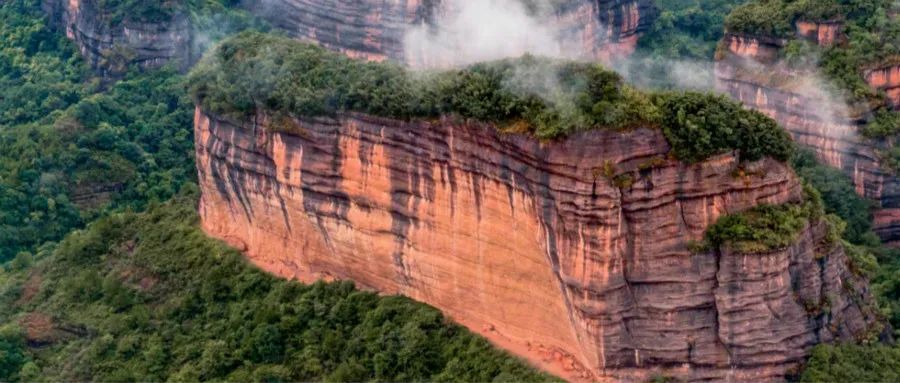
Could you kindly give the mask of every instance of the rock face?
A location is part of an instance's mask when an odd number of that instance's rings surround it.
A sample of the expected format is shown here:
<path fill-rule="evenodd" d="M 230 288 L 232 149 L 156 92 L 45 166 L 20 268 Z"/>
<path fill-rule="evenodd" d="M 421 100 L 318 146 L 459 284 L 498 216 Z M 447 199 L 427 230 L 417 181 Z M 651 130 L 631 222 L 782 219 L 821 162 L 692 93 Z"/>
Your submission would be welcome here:
<path fill-rule="evenodd" d="M 843 40 L 843 22 L 838 21 L 824 22 L 802 21 L 797 21 L 796 26 L 798 36 L 821 46 L 826 47 L 831 46 Z"/>
<path fill-rule="evenodd" d="M 317 42 L 328 48 L 342 52 L 352 57 L 378 61 L 389 59 L 404 61 L 403 39 L 408 28 L 414 25 L 431 24 L 458 1 L 467 0 L 342 0 L 334 1 L 312 0 L 254 0 L 245 2 L 246 8 L 267 20 L 274 26 L 286 31 L 294 37 Z M 557 25 L 563 38 L 580 43 L 585 51 L 597 58 L 607 58 L 611 55 L 632 53 L 640 33 L 648 28 L 656 18 L 657 12 L 651 0 L 567 0 L 548 22 Z"/>
<path fill-rule="evenodd" d="M 780 204 L 803 199 L 799 181 L 786 165 L 770 159 L 742 164 L 730 153 L 690 166 L 667 158 L 668 144 L 659 130 L 639 129 L 627 132 L 586 131 L 561 141 L 541 142 L 525 136 L 500 134 L 491 126 L 454 120 L 404 122 L 349 114 L 335 119 L 277 119 L 260 116 L 254 122 L 237 123 L 196 110 L 195 133 L 204 230 L 242 249 L 253 262 L 276 275 L 303 280 L 346 279 L 387 294 L 402 294 L 437 307 L 462 324 L 548 370 L 573 381 L 642 381 L 661 374 L 692 380 L 757 381 L 779 379 L 801 362 L 815 343 L 866 336 L 873 322 L 866 284 L 849 271 L 843 249 L 827 243 L 825 225 L 814 221 L 789 248 L 765 254 L 735 254 L 725 249 L 699 254 L 688 249 L 719 216 L 765 203 Z"/>
<path fill-rule="evenodd" d="M 174 61 L 184 68 L 191 64 L 196 55 L 191 52 L 192 48 L 191 26 L 187 16 L 175 16 L 172 20 L 156 23 L 145 23 L 126 20 L 120 23 L 111 23 L 109 11 L 100 8 L 96 0 L 44 0 L 42 6 L 56 26 L 65 31 L 66 36 L 77 44 L 82 55 L 92 68 L 104 75 L 112 75 L 135 66 L 146 69 L 157 68 Z"/>
<path fill-rule="evenodd" d="M 884 66 L 866 71 L 865 76 L 866 80 L 870 86 L 881 91 L 884 91 L 895 110 L 900 110 L 900 63 Z"/>
<path fill-rule="evenodd" d="M 715 72 L 717 87 L 745 104 L 770 116 L 791 133 L 796 142 L 814 150 L 821 161 L 828 165 L 842 170 L 851 177 L 859 194 L 876 202 L 879 208 L 876 212 L 875 230 L 886 243 L 900 246 L 900 180 L 893 171 L 884 168 L 877 151 L 883 148 L 879 144 L 858 136 L 858 131 L 866 113 L 872 112 L 867 105 L 848 106 L 841 100 L 834 100 L 828 92 L 817 90 L 816 80 L 803 79 L 805 74 L 788 69 L 779 61 L 780 50 L 787 44 L 786 40 L 755 36 L 729 34 L 724 38 L 722 48 L 717 55 Z M 896 99 L 900 90 L 900 67 L 887 67 L 869 71 L 867 78 L 873 87 L 881 89 Z"/>

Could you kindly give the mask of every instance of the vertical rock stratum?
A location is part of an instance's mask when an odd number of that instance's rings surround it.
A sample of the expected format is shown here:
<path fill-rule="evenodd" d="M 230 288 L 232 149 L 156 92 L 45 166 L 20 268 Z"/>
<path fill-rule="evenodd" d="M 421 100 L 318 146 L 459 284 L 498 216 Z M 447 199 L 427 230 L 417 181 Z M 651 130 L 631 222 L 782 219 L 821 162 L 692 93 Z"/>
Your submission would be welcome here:
<path fill-rule="evenodd" d="M 877 328 L 866 283 L 851 272 L 843 248 L 828 241 L 825 222 L 811 222 L 788 248 L 757 254 L 740 254 L 725 248 L 701 252 L 690 248 L 720 216 L 760 205 L 797 202 L 804 199 L 801 184 L 787 165 L 771 159 L 742 164 L 734 154 L 724 154 L 690 166 L 668 158 L 669 146 L 660 130 L 592 131 L 545 143 L 527 136 L 499 133 L 492 126 L 450 118 L 406 122 L 348 113 L 332 119 L 279 119 L 275 122 L 263 114 L 243 124 L 197 109 L 195 116 L 196 149 L 201 190 L 200 212 L 205 231 L 242 249 L 253 262 L 276 275 L 303 280 L 346 279 L 387 294 L 402 294 L 438 307 L 459 322 L 539 366 L 573 381 L 643 381 L 657 375 L 697 380 L 761 381 L 781 379 L 801 363 L 815 343 L 864 338 Z"/>
<path fill-rule="evenodd" d="M 858 133 L 873 107 L 865 104 L 845 105 L 844 100 L 835 100 L 829 92 L 818 90 L 820 85 L 810 80 L 809 73 L 790 69 L 781 61 L 788 39 L 731 33 L 726 35 L 719 50 L 715 70 L 717 87 L 745 104 L 770 116 L 791 133 L 796 142 L 812 149 L 825 164 L 842 170 L 851 177 L 859 194 L 876 202 L 875 231 L 887 244 L 900 245 L 900 180 L 894 170 L 887 168 L 878 152 L 886 149 L 886 143 L 866 139 Z M 894 109 L 900 107 L 900 63 L 878 65 L 865 71 L 864 77 L 873 88 L 884 91 Z M 798 22 L 796 26 L 798 36 L 824 46 L 830 45 L 841 39 L 841 23 L 822 23 Z"/>
<path fill-rule="evenodd" d="M 246 3 L 247 9 L 259 15 L 276 27 L 286 31 L 293 37 L 318 43 L 330 49 L 342 52 L 352 57 L 378 61 L 389 59 L 405 61 L 403 39 L 409 27 L 424 24 L 433 24 L 455 6 L 455 2 L 463 0 L 399 0 L 395 1 L 375 0 L 348 1 L 296 0 L 254 0 Z M 567 0 L 560 3 L 547 21 L 559 30 L 560 38 L 580 46 L 579 50 L 595 58 L 607 59 L 613 55 L 630 54 L 635 48 L 639 34 L 648 28 L 656 18 L 657 10 L 651 0 Z"/>

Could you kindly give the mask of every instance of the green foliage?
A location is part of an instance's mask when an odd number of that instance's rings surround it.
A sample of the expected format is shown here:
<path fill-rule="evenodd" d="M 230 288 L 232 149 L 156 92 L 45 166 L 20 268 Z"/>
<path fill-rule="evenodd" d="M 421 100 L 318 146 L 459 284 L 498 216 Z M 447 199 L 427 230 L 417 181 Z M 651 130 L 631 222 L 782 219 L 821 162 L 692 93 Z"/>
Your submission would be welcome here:
<path fill-rule="evenodd" d="M 801 53 L 809 65 L 816 61 L 820 69 L 841 89 L 845 90 L 850 99 L 868 101 L 884 98 L 870 88 L 863 78 L 863 69 L 895 60 L 900 53 L 900 24 L 889 17 L 888 12 L 895 5 L 893 0 L 754 0 L 732 11 L 726 20 L 726 27 L 729 32 L 793 39 L 795 35 L 795 23 L 800 20 L 811 21 L 841 21 L 848 41 L 824 49 L 808 46 L 804 52 L 799 52 L 796 46 L 788 45 L 786 53 L 795 58 Z"/>
<path fill-rule="evenodd" d="M 21 329 L 13 325 L 6 325 L 0 328 L 0 380 L 5 381 L 11 381 L 18 378 L 19 372 L 28 360 L 25 349 L 25 341 Z"/>
<path fill-rule="evenodd" d="M 762 205 L 740 213 L 726 215 L 707 229 L 706 242 L 716 248 L 724 246 L 737 253 L 762 253 L 785 248 L 794 243 L 795 239 L 808 224 L 815 208 L 810 202 L 805 204 L 767 205 Z"/>
<path fill-rule="evenodd" d="M 870 121 L 860 129 L 860 133 L 867 138 L 874 139 L 896 138 L 900 133 L 900 113 L 887 110 L 878 110 L 875 114 L 871 121 Z"/>
<path fill-rule="evenodd" d="M 193 105 L 186 93 L 183 76 L 170 69 L 141 73 L 130 73 L 107 89 L 101 89 L 79 57 L 72 44 L 48 28 L 38 0 L 13 0 L 0 3 L 0 156 L 0 262 L 10 259 L 21 251 L 31 251 L 45 242 L 58 240 L 68 232 L 110 209 L 127 208 L 143 209 L 150 201 L 165 201 L 177 192 L 183 183 L 195 178 L 193 154 L 192 119 Z M 197 9 L 216 9 L 213 1 L 191 6 Z M 238 23 L 217 30 L 225 31 L 250 25 Z M 228 20 L 236 19 L 236 12 L 224 12 Z M 221 20 L 214 18 L 202 18 L 208 21 Z"/>
<path fill-rule="evenodd" d="M 640 39 L 638 45 L 638 54 L 657 59 L 680 59 L 711 60 L 716 50 L 717 44 L 723 34 L 723 26 L 725 17 L 737 6 L 747 0 L 657 0 L 656 3 L 661 11 L 659 18 Z"/>
<path fill-rule="evenodd" d="M 200 12 L 204 13 L 221 12 L 239 4 L 240 0 L 96 0 L 97 9 L 104 11 L 108 24 L 113 25 L 118 25 L 126 21 L 157 23 L 168 22 L 178 15 L 184 15 L 190 12 Z"/>
<path fill-rule="evenodd" d="M 361 62 L 286 38 L 256 33 L 243 33 L 225 42 L 203 60 L 190 76 L 191 91 L 197 102 L 209 110 L 245 119 L 263 109 L 271 113 L 304 116 L 334 115 L 347 110 L 395 118 L 433 118 L 445 114 L 454 114 L 518 129 L 524 128 L 539 138 L 555 138 L 590 128 L 621 129 L 662 126 L 677 157 L 692 162 L 729 150 L 738 150 L 744 159 L 755 160 L 767 155 L 786 161 L 792 147 L 788 136 L 770 119 L 756 112 L 744 110 L 738 103 L 722 97 L 691 93 L 649 94 L 637 91 L 624 84 L 620 76 L 595 64 L 561 62 L 531 57 L 474 65 L 466 69 L 418 75 L 392 64 Z"/>
<path fill-rule="evenodd" d="M 801 382 L 893 382 L 900 381 L 900 348 L 880 345 L 874 346 L 842 345 L 819 345 L 814 348 L 807 366 L 801 377 Z"/>
<path fill-rule="evenodd" d="M 748 111 L 738 104 L 720 95 L 692 93 L 675 93 L 663 98 L 661 105 L 663 112 L 663 130 L 676 156 L 684 161 L 695 162 L 731 150 L 738 150 L 742 159 L 754 161 L 767 155 L 785 162 L 792 154 L 793 146 L 788 134 L 769 118 L 756 111 Z"/>
<path fill-rule="evenodd" d="M 596 126 L 619 129 L 652 124 L 659 114 L 647 96 L 630 89 L 618 75 L 595 64 L 564 63 L 530 57 L 474 65 L 468 69 L 426 74 L 414 74 L 395 64 L 362 62 L 287 38 L 255 33 L 245 33 L 227 41 L 201 62 L 191 75 L 191 90 L 198 102 L 213 111 L 246 117 L 260 109 L 302 116 L 332 115 L 344 111 L 354 111 L 395 118 L 436 117 L 442 114 L 455 113 L 468 118 L 508 125 L 525 122 L 534 134 L 543 138 L 551 138 Z"/>
<path fill-rule="evenodd" d="M 168 203 L 151 207 L 147 213 L 117 213 L 98 220 L 82 231 L 74 232 L 58 245 L 54 253 L 39 264 L 44 282 L 38 297 L 25 304 L 4 306 L 0 318 L 13 318 L 25 312 L 54 313 L 54 321 L 63 326 L 84 328 L 87 336 L 64 339 L 52 347 L 34 354 L 34 362 L 46 380 L 112 381 L 257 380 L 303 381 L 490 381 L 501 376 L 513 381 L 542 381 L 551 380 L 444 318 L 437 310 L 398 296 L 381 297 L 374 293 L 358 291 L 348 282 L 304 285 L 270 276 L 249 265 L 239 252 L 205 236 L 199 228 L 196 212 L 196 192 L 189 192 Z M 15 372 L 24 368 L 25 360 L 16 360 Z"/>
<path fill-rule="evenodd" d="M 791 165 L 800 177 L 820 193 L 827 214 L 834 214 L 840 217 L 847 225 L 844 238 L 857 245 L 876 246 L 880 245 L 880 241 L 872 231 L 872 202 L 858 195 L 852 181 L 842 171 L 820 164 L 811 151 L 805 149 L 797 151 L 791 161 Z"/>
<path fill-rule="evenodd" d="M 794 22 L 798 20 L 815 21 L 829 21 L 843 19 L 847 13 L 842 3 L 849 2 L 841 0 L 755 0 L 736 8 L 726 19 L 725 25 L 729 32 L 789 38 L 794 35 Z"/>

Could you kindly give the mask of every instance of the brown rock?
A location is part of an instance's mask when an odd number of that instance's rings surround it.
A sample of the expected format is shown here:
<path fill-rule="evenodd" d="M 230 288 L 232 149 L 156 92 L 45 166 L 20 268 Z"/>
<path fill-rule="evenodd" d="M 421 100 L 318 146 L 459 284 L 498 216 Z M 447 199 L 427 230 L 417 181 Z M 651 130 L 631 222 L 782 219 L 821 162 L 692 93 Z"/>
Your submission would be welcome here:
<path fill-rule="evenodd" d="M 116 25 L 111 25 L 109 18 L 110 10 L 101 8 L 96 0 L 43 0 L 42 7 L 50 17 L 51 22 L 65 32 L 66 36 L 75 42 L 84 58 L 93 69 L 106 76 L 114 76 L 123 73 L 127 67 L 136 66 L 143 69 L 159 68 L 171 62 L 177 62 L 185 70 L 200 55 L 192 50 L 192 28 L 186 15 L 176 15 L 172 20 L 155 23 L 147 23 L 128 20 Z"/>
<path fill-rule="evenodd" d="M 829 21 L 817 22 L 800 20 L 795 23 L 795 27 L 797 31 L 798 36 L 819 45 L 823 47 L 829 47 L 844 40 L 843 28 L 844 28 L 843 22 L 839 21 Z"/>
<path fill-rule="evenodd" d="M 786 43 L 782 40 L 730 34 L 724 40 L 726 49 L 718 54 L 715 70 L 717 87 L 748 106 L 773 118 L 791 134 L 796 142 L 813 150 L 822 162 L 832 167 L 843 170 L 854 182 L 858 194 L 878 203 L 875 230 L 882 239 L 889 244 L 900 245 L 900 218 L 900 204 L 900 180 L 893 171 L 884 167 L 878 151 L 884 149 L 883 144 L 862 138 L 858 133 L 866 114 L 873 112 L 870 105 L 846 105 L 843 100 L 836 100 L 826 91 L 816 91 L 817 84 L 809 80 L 809 74 L 802 71 L 790 69 L 776 59 Z M 868 72 L 867 78 L 873 87 L 883 89 L 890 95 L 897 89 L 893 83 L 900 83 L 900 75 L 894 73 L 898 68 L 889 67 Z"/>
<path fill-rule="evenodd" d="M 770 159 L 742 165 L 729 153 L 692 166 L 666 159 L 669 145 L 658 130 L 640 129 L 626 132 L 590 131 L 559 141 L 540 142 L 526 136 L 500 134 L 491 126 L 452 120 L 402 122 L 358 115 L 274 123 L 264 117 L 240 125 L 197 110 L 195 124 L 203 228 L 211 235 L 246 245 L 246 255 L 257 265 L 280 276 L 308 281 L 320 278 L 352 279 L 362 286 L 390 294 L 402 294 L 436 306 L 462 324 L 541 367 L 572 380 L 643 381 L 658 373 L 689 379 L 751 381 L 779 379 L 819 342 L 857 337 L 873 324 L 864 283 L 848 272 L 842 249 L 824 243 L 824 227 L 813 224 L 790 248 L 768 254 L 692 253 L 688 248 L 719 216 L 765 203 L 780 204 L 803 198 L 798 180 L 786 165 Z M 810 313 L 805 302 L 832 296 L 830 308 Z M 735 175 L 741 165 L 753 176 Z"/>
<path fill-rule="evenodd" d="M 408 28 L 413 25 L 432 24 L 445 13 L 445 8 L 460 0 L 438 0 L 434 1 L 414 0 L 389 1 L 379 0 L 348 1 L 296 0 L 257 0 L 246 3 L 247 9 L 261 16 L 275 26 L 298 38 L 316 42 L 330 49 L 342 52 L 352 57 L 378 61 L 389 59 L 404 61 L 403 38 Z M 563 39 L 580 43 L 584 52 L 588 52 L 596 58 L 605 59 L 617 54 L 630 54 L 635 48 L 639 34 L 647 29 L 656 18 L 658 12 L 651 0 L 569 0 L 560 6 L 553 20 L 547 21 L 558 26 Z"/>
<path fill-rule="evenodd" d="M 885 92 L 894 108 L 900 110 L 900 63 L 879 67 L 865 72 L 865 77 L 869 85 L 874 88 Z"/>

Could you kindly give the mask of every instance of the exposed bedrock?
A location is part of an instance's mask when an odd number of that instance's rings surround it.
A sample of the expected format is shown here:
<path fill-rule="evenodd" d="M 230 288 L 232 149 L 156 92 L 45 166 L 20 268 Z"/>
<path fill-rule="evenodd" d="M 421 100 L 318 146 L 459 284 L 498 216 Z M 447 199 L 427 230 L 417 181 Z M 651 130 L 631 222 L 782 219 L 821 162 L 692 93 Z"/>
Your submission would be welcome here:
<path fill-rule="evenodd" d="M 458 2 L 467 0 L 342 0 L 334 1 L 312 0 L 251 0 L 243 2 L 247 9 L 261 16 L 274 26 L 287 32 L 294 37 L 315 42 L 353 57 L 379 61 L 390 59 L 405 61 L 403 39 L 408 29 L 413 25 L 433 24 Z M 569 43 L 581 44 L 581 51 L 600 59 L 606 59 L 613 55 L 630 54 L 635 48 L 639 34 L 648 28 L 657 17 L 658 12 L 652 0 L 569 0 L 560 6 L 547 22 L 557 26 L 562 39 Z"/>
<path fill-rule="evenodd" d="M 863 105 L 847 105 L 822 89 L 814 77 L 804 78 L 806 74 L 789 70 L 779 62 L 780 51 L 786 44 L 785 40 L 764 37 L 729 34 L 723 39 L 723 46 L 717 56 L 715 71 L 717 87 L 747 105 L 772 117 L 791 133 L 795 141 L 815 151 L 820 160 L 828 165 L 842 170 L 851 177 L 859 194 L 876 202 L 875 229 L 884 242 L 900 246 L 900 180 L 891 169 L 885 168 L 878 153 L 883 144 L 862 137 L 857 133 L 871 107 Z M 868 71 L 866 77 L 871 85 L 891 95 L 900 90 L 900 67 L 891 66 Z"/>
<path fill-rule="evenodd" d="M 242 249 L 253 262 L 276 275 L 303 280 L 346 279 L 387 294 L 402 294 L 437 307 L 462 324 L 541 367 L 573 381 L 643 381 L 658 374 L 693 380 L 777 381 L 802 361 L 816 343 L 865 337 L 874 322 L 866 283 L 849 272 L 843 249 L 825 242 L 826 227 L 814 221 L 789 248 L 764 254 L 733 254 L 726 249 L 697 254 L 688 249 L 719 216 L 763 204 L 782 204 L 803 199 L 798 179 L 786 165 L 770 159 L 744 164 L 728 153 L 691 166 L 668 158 L 668 142 L 658 130 L 638 129 L 626 132 L 590 131 L 559 141 L 541 142 L 526 136 L 499 133 L 491 126 L 448 118 L 432 121 L 402 122 L 354 114 L 332 119 L 280 119 L 275 123 L 262 115 L 252 122 L 238 123 L 196 110 L 195 133 L 204 230 Z"/>
<path fill-rule="evenodd" d="M 895 64 L 877 67 L 866 71 L 865 76 L 866 80 L 870 86 L 881 91 L 885 92 L 894 109 L 900 110 L 900 62 Z M 900 61 L 900 57 L 896 60 Z"/>
<path fill-rule="evenodd" d="M 188 16 L 178 15 L 169 20 L 152 23 L 132 21 L 127 18 L 120 22 L 113 22 L 111 14 L 112 10 L 100 8 L 96 0 L 43 0 L 42 6 L 54 25 L 64 31 L 67 37 L 75 42 L 82 55 L 92 68 L 105 76 L 109 76 L 123 73 L 130 67 L 136 66 L 145 69 L 157 68 L 174 61 L 182 68 L 187 68 L 199 54 L 192 51 L 192 30 Z"/>

